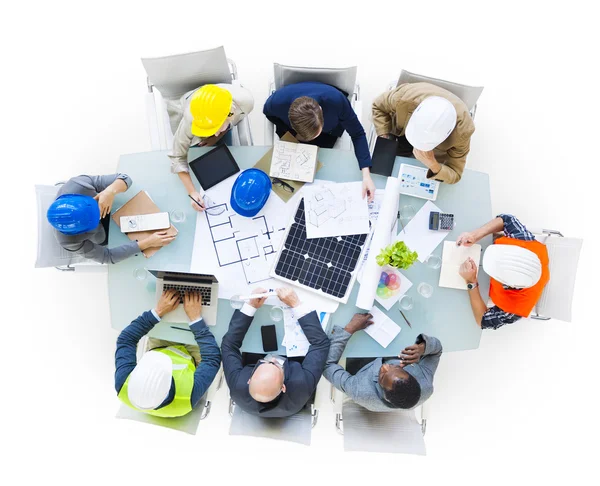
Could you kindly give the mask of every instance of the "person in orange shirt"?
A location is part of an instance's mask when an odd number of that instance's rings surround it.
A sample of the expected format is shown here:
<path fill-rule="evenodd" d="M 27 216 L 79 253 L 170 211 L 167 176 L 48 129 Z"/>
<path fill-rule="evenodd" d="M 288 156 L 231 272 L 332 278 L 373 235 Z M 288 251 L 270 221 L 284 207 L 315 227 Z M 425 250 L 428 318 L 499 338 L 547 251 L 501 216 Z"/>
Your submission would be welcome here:
<path fill-rule="evenodd" d="M 504 236 L 497 239 L 485 252 L 483 258 L 483 270 L 491 276 L 490 289 L 490 297 L 495 305 L 488 309 L 479 292 L 477 278 L 477 267 L 473 259 L 468 259 L 460 266 L 459 273 L 467 283 L 471 306 L 477 324 L 483 329 L 497 329 L 503 325 L 513 323 L 524 317 L 528 317 L 540 298 L 546 283 L 550 280 L 548 252 L 545 245 L 535 240 L 535 236 L 513 215 L 502 214 L 475 231 L 461 234 L 457 241 L 457 245 L 470 246 L 488 235 L 504 231 Z"/>

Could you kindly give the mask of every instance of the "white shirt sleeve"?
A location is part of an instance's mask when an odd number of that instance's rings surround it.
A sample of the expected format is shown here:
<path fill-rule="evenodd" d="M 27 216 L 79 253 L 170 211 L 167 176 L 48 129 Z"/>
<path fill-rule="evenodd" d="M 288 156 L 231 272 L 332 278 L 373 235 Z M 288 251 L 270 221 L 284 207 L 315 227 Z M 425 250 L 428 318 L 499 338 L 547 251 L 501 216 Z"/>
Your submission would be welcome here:
<path fill-rule="evenodd" d="M 255 314 L 257 310 L 257 309 L 247 303 L 244 303 L 243 307 L 241 308 L 240 312 L 250 317 L 253 317 Z"/>
<path fill-rule="evenodd" d="M 151 312 L 153 315 L 157 320 L 159 323 L 161 320 L 161 319 L 158 315 L 155 309 L 151 309 Z"/>
<path fill-rule="evenodd" d="M 297 319 L 303 317 L 313 311 L 314 309 L 303 303 L 301 303 L 293 309 L 294 317 Z"/>

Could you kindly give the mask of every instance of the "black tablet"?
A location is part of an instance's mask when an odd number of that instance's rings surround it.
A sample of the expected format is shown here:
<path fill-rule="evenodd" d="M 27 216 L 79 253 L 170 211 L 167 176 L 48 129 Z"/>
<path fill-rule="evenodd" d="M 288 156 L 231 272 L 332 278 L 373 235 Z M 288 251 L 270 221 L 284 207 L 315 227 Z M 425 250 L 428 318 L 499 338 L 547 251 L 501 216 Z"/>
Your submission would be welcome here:
<path fill-rule="evenodd" d="M 377 137 L 372 159 L 371 173 L 386 176 L 391 176 L 396 156 L 397 142 L 395 139 L 390 139 L 379 137 Z"/>
<path fill-rule="evenodd" d="M 203 189 L 207 190 L 240 171 L 239 167 L 232 155 L 227 146 L 223 144 L 206 153 L 190 162 L 190 166 Z"/>

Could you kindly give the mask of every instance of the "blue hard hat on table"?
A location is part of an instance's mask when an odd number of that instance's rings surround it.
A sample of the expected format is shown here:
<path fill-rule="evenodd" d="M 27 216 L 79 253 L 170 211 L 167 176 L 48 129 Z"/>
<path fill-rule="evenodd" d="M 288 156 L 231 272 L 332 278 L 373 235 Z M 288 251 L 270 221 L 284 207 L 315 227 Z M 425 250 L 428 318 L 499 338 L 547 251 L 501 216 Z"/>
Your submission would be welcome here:
<path fill-rule="evenodd" d="M 100 221 L 100 210 L 97 202 L 93 197 L 77 194 L 65 194 L 57 198 L 49 207 L 47 213 L 48 222 L 57 230 L 62 233 L 68 235 L 78 235 L 92 230 L 96 228 Z"/>
<path fill-rule="evenodd" d="M 246 170 L 241 173 L 233 184 L 230 201 L 231 206 L 234 211 L 244 217 L 253 217 L 260 211 L 265 204 L 270 194 L 271 188 L 271 181 L 268 175 L 259 169 L 252 168 Z"/>

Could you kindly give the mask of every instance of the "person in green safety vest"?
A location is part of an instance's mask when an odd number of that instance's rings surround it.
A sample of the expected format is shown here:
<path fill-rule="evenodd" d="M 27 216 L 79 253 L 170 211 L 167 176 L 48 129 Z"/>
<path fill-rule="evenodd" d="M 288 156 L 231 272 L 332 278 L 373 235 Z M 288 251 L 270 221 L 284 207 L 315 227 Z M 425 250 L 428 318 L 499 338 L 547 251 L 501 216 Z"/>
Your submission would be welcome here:
<path fill-rule="evenodd" d="M 155 308 L 142 314 L 123 330 L 117 339 L 115 385 L 120 400 L 134 409 L 159 417 L 179 417 L 187 414 L 197 405 L 213 381 L 220 367 L 221 357 L 219 348 L 213 335 L 202 318 L 202 300 L 199 292 L 187 292 L 183 297 L 178 291 L 168 290 L 163 293 Z M 162 316 L 176 308 L 180 303 L 182 297 L 185 311 L 190 321 L 190 328 L 198 346 L 184 345 L 172 342 L 150 339 L 148 349 L 138 363 L 136 359 L 137 344 L 160 320 Z"/>

